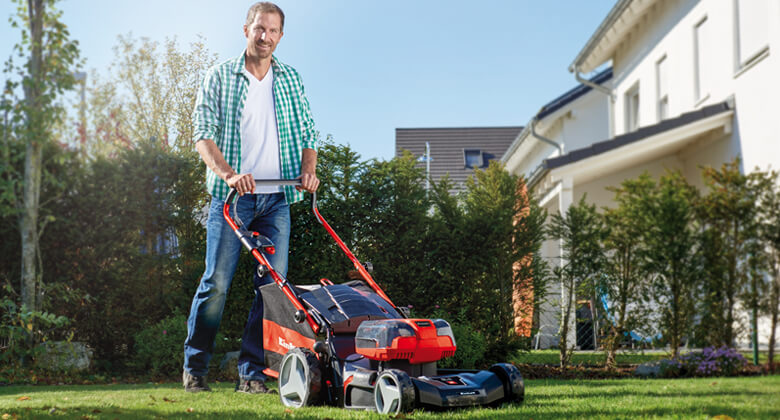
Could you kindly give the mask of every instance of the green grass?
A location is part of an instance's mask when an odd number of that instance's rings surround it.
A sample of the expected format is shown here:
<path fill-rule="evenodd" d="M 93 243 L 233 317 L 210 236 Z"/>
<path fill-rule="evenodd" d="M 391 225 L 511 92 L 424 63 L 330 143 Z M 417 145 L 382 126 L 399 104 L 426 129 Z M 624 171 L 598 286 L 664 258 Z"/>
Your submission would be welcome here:
<path fill-rule="evenodd" d="M 536 350 L 529 352 L 518 352 L 516 356 L 511 359 L 511 362 L 522 364 L 543 364 L 555 366 L 559 365 L 560 356 L 560 352 L 554 348 L 550 350 Z M 661 359 L 668 357 L 666 353 L 653 352 L 653 353 L 638 353 L 619 352 L 616 356 L 616 360 L 618 364 L 638 364 Z M 572 357 L 571 365 L 577 365 L 581 364 L 586 365 L 603 366 L 607 357 L 604 352 L 586 352 L 576 351 Z"/>
<path fill-rule="evenodd" d="M 510 361 L 515 363 L 524 364 L 543 364 L 555 366 L 559 364 L 560 356 L 559 350 L 555 349 L 548 350 L 535 350 L 528 352 L 518 352 Z M 667 358 L 671 355 L 661 351 L 644 352 L 636 351 L 619 351 L 616 357 L 617 364 L 624 365 L 630 364 L 633 365 Z M 584 365 L 603 366 L 606 360 L 606 356 L 605 352 L 590 352 L 576 351 L 572 357 L 572 365 Z M 765 350 L 759 353 L 759 363 L 763 364 L 767 363 L 768 354 Z M 753 360 L 752 352 L 748 351 L 741 352 L 748 362 L 752 364 Z"/>
<path fill-rule="evenodd" d="M 521 405 L 506 405 L 499 408 L 477 408 L 439 412 L 417 410 L 404 417 L 418 419 L 486 419 L 659 418 L 707 418 L 718 415 L 727 415 L 735 419 L 752 418 L 780 419 L 780 376 L 716 378 L 665 380 L 643 380 L 639 379 L 562 381 L 552 380 L 526 381 L 526 402 Z M 326 419 L 348 418 L 353 419 L 387 418 L 373 413 L 347 410 L 331 407 L 315 407 L 293 410 L 282 407 L 277 396 L 236 394 L 231 383 L 213 384 L 214 393 L 186 394 L 179 384 L 76 386 L 14 386 L 0 387 L 0 416 L 24 418 L 129 419 L 179 418 Z"/>

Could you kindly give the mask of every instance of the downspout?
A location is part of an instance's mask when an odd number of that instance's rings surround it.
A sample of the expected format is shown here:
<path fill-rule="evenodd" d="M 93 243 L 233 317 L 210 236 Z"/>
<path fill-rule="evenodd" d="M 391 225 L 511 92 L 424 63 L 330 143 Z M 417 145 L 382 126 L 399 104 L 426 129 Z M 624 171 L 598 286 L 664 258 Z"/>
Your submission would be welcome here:
<path fill-rule="evenodd" d="M 574 73 L 575 77 L 578 82 L 587 86 L 608 96 L 609 100 L 608 105 L 608 110 L 609 138 L 614 137 L 614 110 L 615 96 L 612 90 L 582 77 L 579 67 L 571 66 L 569 70 Z"/>
<path fill-rule="evenodd" d="M 556 142 L 548 138 L 543 136 L 536 132 L 535 126 L 538 121 L 537 117 L 535 115 L 530 123 L 530 127 L 531 135 L 540 140 L 551 145 L 557 149 L 559 153 L 559 157 L 563 155 L 563 145 Z"/>

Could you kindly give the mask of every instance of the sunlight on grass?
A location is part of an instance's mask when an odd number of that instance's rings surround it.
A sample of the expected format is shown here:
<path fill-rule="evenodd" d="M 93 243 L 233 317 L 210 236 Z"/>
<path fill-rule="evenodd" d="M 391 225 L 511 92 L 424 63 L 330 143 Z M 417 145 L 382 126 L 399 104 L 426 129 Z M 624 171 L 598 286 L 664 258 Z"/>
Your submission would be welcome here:
<path fill-rule="evenodd" d="M 716 415 L 727 415 L 733 418 L 780 418 L 780 376 L 763 377 L 681 379 L 675 380 L 581 380 L 577 381 L 535 380 L 526 382 L 526 402 L 521 405 L 507 405 L 496 408 L 480 408 L 437 412 L 419 409 L 405 417 L 419 419 L 498 419 L 531 418 L 541 419 L 602 418 L 709 418 Z M 24 418 L 105 418 L 114 419 L 149 418 L 239 418 L 352 419 L 387 418 L 374 413 L 330 407 L 311 407 L 292 411 L 281 405 L 276 395 L 250 395 L 233 393 L 233 384 L 213 384 L 213 393 L 186 394 L 178 384 L 59 386 L 14 386 L 0 387 L 0 416 Z"/>

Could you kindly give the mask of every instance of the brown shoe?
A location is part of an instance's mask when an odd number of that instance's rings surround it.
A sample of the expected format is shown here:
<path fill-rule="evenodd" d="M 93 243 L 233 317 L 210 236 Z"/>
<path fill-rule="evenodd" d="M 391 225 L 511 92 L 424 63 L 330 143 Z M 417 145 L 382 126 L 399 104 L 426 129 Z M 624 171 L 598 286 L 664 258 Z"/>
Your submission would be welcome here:
<path fill-rule="evenodd" d="M 185 371 L 183 373 L 183 383 L 185 391 L 194 393 L 203 391 L 206 392 L 210 392 L 211 390 L 207 384 L 205 376 L 196 376 L 192 375 Z"/>
<path fill-rule="evenodd" d="M 235 391 L 244 393 L 253 394 L 275 394 L 278 392 L 275 390 L 271 390 L 265 385 L 264 381 L 256 380 L 239 380 L 239 382 L 237 383 Z"/>

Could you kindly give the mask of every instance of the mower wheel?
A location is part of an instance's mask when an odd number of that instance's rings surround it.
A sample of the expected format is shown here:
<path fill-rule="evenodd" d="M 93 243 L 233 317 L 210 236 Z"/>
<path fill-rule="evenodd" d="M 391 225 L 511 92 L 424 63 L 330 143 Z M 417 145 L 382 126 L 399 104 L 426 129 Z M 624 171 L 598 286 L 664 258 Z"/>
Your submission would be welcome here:
<path fill-rule="evenodd" d="M 304 406 L 317 405 L 321 401 L 322 375 L 319 361 L 314 353 L 309 349 L 297 347 L 288 351 L 281 362 L 278 381 L 280 399 L 283 405 L 296 408 Z"/>
<path fill-rule="evenodd" d="M 393 415 L 410 411 L 414 408 L 415 400 L 415 389 L 411 379 L 408 374 L 403 371 L 396 369 L 389 369 L 381 372 L 377 377 L 374 389 L 374 400 L 376 411 L 381 414 L 388 414 Z"/>
<path fill-rule="evenodd" d="M 498 376 L 504 386 L 504 393 L 505 397 L 499 402 L 516 402 L 521 403 L 524 399 L 524 382 L 521 373 L 517 367 L 508 363 L 500 363 L 492 365 L 489 370 Z"/>

